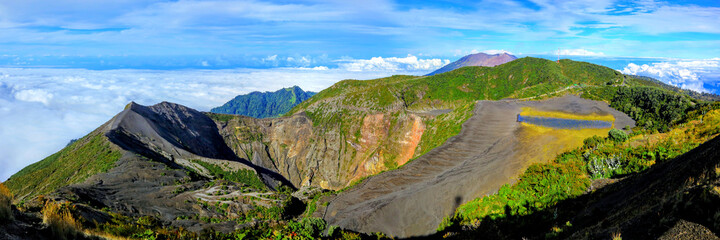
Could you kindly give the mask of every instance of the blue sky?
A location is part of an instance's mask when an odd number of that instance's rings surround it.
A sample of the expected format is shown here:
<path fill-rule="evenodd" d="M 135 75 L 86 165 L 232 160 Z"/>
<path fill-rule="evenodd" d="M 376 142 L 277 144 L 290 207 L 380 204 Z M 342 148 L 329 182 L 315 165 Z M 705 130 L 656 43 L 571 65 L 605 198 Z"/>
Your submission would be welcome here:
<path fill-rule="evenodd" d="M 251 1 L 199 0 L 164 1 L 152 0 L 24 0 L 0 2 L 0 66 L 66 66 L 104 68 L 216 68 L 332 65 L 338 59 L 368 59 L 374 57 L 403 57 L 409 54 L 423 58 L 453 59 L 475 50 L 502 49 L 518 54 L 551 54 L 559 49 L 581 49 L 591 53 L 607 56 L 708 59 L 720 56 L 720 0 L 693 1 L 535 0 L 502 1 L 498 0 L 468 1 L 396 1 L 382 0 L 348 1 L 338 0 L 278 1 L 256 0 Z M 263 62 L 258 60 L 275 55 L 281 59 L 305 57 L 308 61 Z"/>

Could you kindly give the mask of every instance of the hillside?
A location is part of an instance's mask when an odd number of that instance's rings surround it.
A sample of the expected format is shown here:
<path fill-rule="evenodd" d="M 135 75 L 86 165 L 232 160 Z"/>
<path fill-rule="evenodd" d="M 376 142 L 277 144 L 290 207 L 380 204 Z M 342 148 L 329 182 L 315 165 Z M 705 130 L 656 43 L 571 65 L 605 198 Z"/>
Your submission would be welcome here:
<path fill-rule="evenodd" d="M 265 118 L 281 116 L 300 103 L 311 97 L 317 93 L 311 92 L 306 92 L 296 85 L 292 87 L 281 89 L 274 92 L 254 92 L 243 95 L 239 95 L 221 106 L 211 109 L 210 112 L 224 114 L 231 114 L 248 116 L 256 118 Z"/>
<path fill-rule="evenodd" d="M 431 76 L 395 76 L 367 81 L 349 80 L 341 81 L 302 102 L 281 117 L 260 119 L 244 116 L 201 112 L 176 104 L 164 102 L 150 107 L 130 103 L 125 110 L 87 136 L 57 153 L 13 175 L 6 184 L 15 195 L 15 203 L 30 211 L 37 211 L 50 201 L 62 202 L 77 216 L 82 216 L 86 228 L 128 237 L 148 231 L 156 236 L 208 236 L 208 231 L 225 237 L 250 236 L 261 238 L 303 232 L 314 238 L 330 224 L 341 227 L 337 234 L 361 236 L 379 231 L 402 237 L 432 233 L 443 218 L 453 215 L 454 209 L 468 209 L 485 203 L 483 196 L 493 192 L 506 193 L 510 182 L 525 183 L 523 175 L 554 163 L 556 155 L 588 144 L 583 138 L 597 139 L 625 128 L 642 133 L 665 135 L 714 108 L 686 95 L 658 88 L 649 81 L 624 75 L 606 67 L 568 60 L 558 62 L 527 57 L 494 67 L 467 67 Z M 653 165 L 644 160 L 625 165 L 624 172 L 609 172 L 599 164 L 599 173 L 589 171 L 588 162 L 575 163 L 583 168 L 562 165 L 562 179 L 579 179 L 560 200 L 578 196 L 587 188 L 589 179 L 641 172 Z M 607 121 L 604 127 L 596 129 L 557 129 L 519 121 L 518 114 L 530 117 L 549 117 L 575 121 Z M 481 211 L 455 212 L 456 217 L 441 224 L 453 229 L 488 215 Z M 667 145 L 666 157 L 685 152 L 705 140 L 696 139 L 688 145 Z M 435 209 L 415 215 L 424 205 L 407 199 L 427 200 Z M 609 151 L 623 148 L 605 144 L 592 147 Z M 486 177 L 487 184 L 473 184 L 479 176 Z M 502 167 L 503 171 L 489 171 L 489 165 Z M 557 202 L 542 202 L 538 206 L 545 207 Z M 407 227 L 411 221 L 422 224 Z M 384 214 L 372 214 L 382 208 Z M 675 144 L 690 143 L 685 139 Z M 508 205 L 515 212 L 515 203 Z"/>
<path fill-rule="evenodd" d="M 460 68 L 470 66 L 479 66 L 492 67 L 506 63 L 518 59 L 514 56 L 506 53 L 498 54 L 491 55 L 483 53 L 477 53 L 465 56 L 456 61 L 449 64 L 439 69 L 434 71 L 427 76 L 430 76 L 451 71 Z"/>
<path fill-rule="evenodd" d="M 494 239 L 516 239 L 520 238 L 535 239 L 607 239 L 623 237 L 629 239 L 717 239 L 720 205 L 720 197 L 718 175 L 720 139 L 720 106 L 716 106 L 706 116 L 672 130 L 669 134 L 644 136 L 638 135 L 619 145 L 606 141 L 600 143 L 610 146 L 600 147 L 587 144 L 579 150 L 592 152 L 590 158 L 600 156 L 609 150 L 623 152 L 622 148 L 639 148 L 642 161 L 652 166 L 643 171 L 630 170 L 621 163 L 621 168 L 626 172 L 609 178 L 599 177 L 573 197 L 552 199 L 557 203 L 543 207 L 530 200 L 524 204 L 528 211 L 519 212 L 518 197 L 498 206 L 490 203 L 513 195 L 532 194 L 551 196 L 547 190 L 535 192 L 531 190 L 525 193 L 521 190 L 506 188 L 497 194 L 458 208 L 456 220 L 465 219 L 464 231 L 455 226 L 436 234 L 449 236 L 453 239 L 471 239 L 479 235 Z M 547 182 L 555 181 L 561 175 L 551 169 L 564 165 L 569 167 L 576 164 L 573 152 L 559 156 L 554 163 L 537 167 L 542 168 L 528 172 L 522 176 L 531 180 L 527 183 L 519 183 L 526 188 L 546 188 L 540 180 Z M 550 183 L 551 188 L 572 189 L 571 185 L 586 181 L 565 174 L 566 181 Z M 645 139 L 657 139 L 655 143 L 647 144 L 640 143 Z M 538 179 L 538 173 L 557 175 Z M 636 156 L 629 155 L 627 161 L 635 161 Z M 631 155 L 636 151 L 625 151 Z M 471 214 L 483 214 L 470 217 Z"/>

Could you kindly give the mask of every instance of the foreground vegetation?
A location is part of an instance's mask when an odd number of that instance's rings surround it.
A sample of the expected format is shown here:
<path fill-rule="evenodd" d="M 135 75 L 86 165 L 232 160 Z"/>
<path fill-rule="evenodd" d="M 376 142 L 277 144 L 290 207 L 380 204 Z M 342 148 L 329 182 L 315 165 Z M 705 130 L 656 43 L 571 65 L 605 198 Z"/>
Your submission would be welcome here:
<path fill-rule="evenodd" d="M 226 171 L 221 167 L 217 165 L 198 160 L 192 160 L 192 162 L 200 165 L 209 171 L 211 175 L 217 179 L 221 179 L 237 183 L 240 183 L 257 190 L 263 191 L 267 191 L 268 189 L 266 185 L 262 181 L 254 171 L 245 169 L 241 169 L 233 171 Z"/>
<path fill-rule="evenodd" d="M 577 197 L 587 192 L 593 179 L 604 179 L 620 177 L 644 171 L 655 164 L 681 155 L 720 133 L 720 104 L 701 102 L 660 89 L 649 87 L 638 87 L 632 88 L 620 87 L 603 96 L 614 106 L 634 117 L 639 123 L 629 136 L 622 131 L 613 130 L 605 137 L 592 137 L 585 140 L 582 147 L 561 154 L 551 162 L 534 164 L 521 175 L 516 183 L 503 185 L 497 193 L 471 201 L 459 207 L 454 215 L 444 220 L 437 230 L 456 229 L 460 226 L 478 227 L 484 222 L 501 219 L 518 229 L 525 227 L 536 227 L 547 222 L 547 233 L 550 238 L 567 226 L 560 226 L 552 222 L 553 216 L 548 210 L 563 200 Z M 544 222 L 537 222 L 537 218 L 532 222 L 524 222 L 520 217 L 540 212 L 547 213 L 539 218 Z M 627 96 L 632 96 L 634 100 L 628 100 Z"/>
<path fill-rule="evenodd" d="M 10 191 L 4 184 L 0 183 L 0 224 L 7 221 L 13 221 L 12 203 L 13 199 L 13 195 Z"/>

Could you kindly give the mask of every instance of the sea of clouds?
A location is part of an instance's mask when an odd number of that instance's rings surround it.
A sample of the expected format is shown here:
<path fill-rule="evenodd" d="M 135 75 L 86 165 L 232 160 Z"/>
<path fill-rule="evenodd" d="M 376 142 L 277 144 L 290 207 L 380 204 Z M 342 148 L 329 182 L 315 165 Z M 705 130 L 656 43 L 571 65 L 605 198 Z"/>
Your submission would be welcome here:
<path fill-rule="evenodd" d="M 644 64 L 640 64 L 630 63 L 620 71 L 626 74 L 645 76 L 654 78 L 664 82 L 681 88 L 694 90 L 700 92 L 719 93 L 720 87 L 720 58 L 712 58 L 714 59 L 690 60 L 670 60 Z"/>
<path fill-rule="evenodd" d="M 307 68 L 240 69 L 220 70 L 100 70 L 41 68 L 0 68 L 0 166 L 0 181 L 3 181 L 22 168 L 63 148 L 72 139 L 80 138 L 110 119 L 132 101 L 145 105 L 150 105 L 165 101 L 178 103 L 203 111 L 223 104 L 237 95 L 257 91 L 272 91 L 295 85 L 310 91 L 320 91 L 343 79 L 371 79 L 398 74 L 423 75 L 440 66 L 428 64 L 416 59 L 394 58 L 385 58 L 367 62 L 358 60 L 344 60 L 345 63 L 361 62 L 349 68 L 329 68 L 322 66 Z M 422 66 L 418 67 L 411 61 L 418 61 Z M 359 72 L 355 67 L 365 70 Z"/>

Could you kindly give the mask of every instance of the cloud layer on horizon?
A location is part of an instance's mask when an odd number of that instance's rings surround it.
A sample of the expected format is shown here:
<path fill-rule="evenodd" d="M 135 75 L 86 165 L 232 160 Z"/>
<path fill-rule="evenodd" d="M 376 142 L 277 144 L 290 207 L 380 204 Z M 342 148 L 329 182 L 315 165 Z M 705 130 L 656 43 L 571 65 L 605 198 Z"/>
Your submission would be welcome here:
<path fill-rule="evenodd" d="M 3 181 L 12 174 L 31 163 L 35 162 L 61 149 L 72 139 L 81 137 L 107 121 L 123 109 L 131 100 L 144 105 L 150 105 L 165 101 L 179 103 L 203 111 L 222 104 L 236 96 L 254 91 L 274 91 L 281 88 L 297 85 L 306 90 L 319 91 L 343 79 L 371 79 L 397 74 L 423 75 L 429 71 L 409 71 L 401 69 L 396 71 L 367 71 L 361 72 L 319 67 L 309 68 L 240 69 L 226 70 L 105 70 L 101 71 L 80 69 L 42 69 L 0 68 L 0 133 L 0 165 L 4 166 L 0 171 L 0 181 Z"/>
<path fill-rule="evenodd" d="M 450 60 L 446 59 L 419 59 L 415 56 L 409 55 L 403 58 L 393 57 L 386 58 L 380 57 L 374 57 L 370 59 L 349 59 L 337 60 L 339 68 L 349 71 L 355 72 L 372 71 L 390 72 L 405 71 L 423 71 L 430 72 L 446 65 L 450 63 Z"/>
<path fill-rule="evenodd" d="M 648 64 L 643 64 L 639 65 L 634 63 L 629 63 L 621 72 L 626 74 L 652 77 L 664 82 L 681 88 L 688 89 L 700 92 L 706 92 L 717 93 L 720 86 L 720 58 L 712 58 L 714 59 L 696 60 L 682 60 L 666 61 Z"/>

